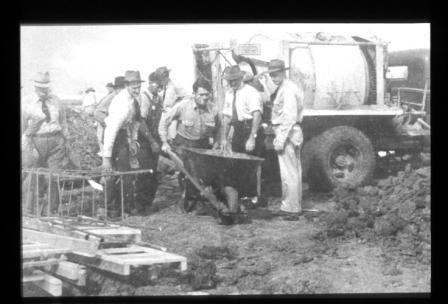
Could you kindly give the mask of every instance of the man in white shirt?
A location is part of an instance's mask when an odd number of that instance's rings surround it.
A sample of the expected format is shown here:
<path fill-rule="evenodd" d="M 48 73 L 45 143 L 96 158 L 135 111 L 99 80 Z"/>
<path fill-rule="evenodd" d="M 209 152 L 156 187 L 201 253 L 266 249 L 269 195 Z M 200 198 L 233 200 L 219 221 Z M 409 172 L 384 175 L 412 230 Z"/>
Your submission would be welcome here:
<path fill-rule="evenodd" d="M 229 134 L 230 126 L 233 126 L 233 135 L 231 141 L 231 149 L 235 152 L 246 153 L 260 157 L 264 157 L 264 134 L 263 130 L 260 126 L 263 109 L 263 103 L 259 92 L 253 87 L 243 83 L 244 72 L 240 70 L 240 66 L 236 65 L 227 69 L 223 76 L 227 81 L 230 87 L 226 92 L 224 104 L 222 112 L 223 116 L 223 130 L 220 149 L 230 151 L 230 147 L 228 138 Z M 252 198 L 253 203 L 258 203 L 260 193 L 257 193 L 257 176 L 244 177 L 245 180 L 240 183 L 241 185 L 240 197 L 247 197 Z M 238 179 L 243 177 L 235 177 Z"/>
<path fill-rule="evenodd" d="M 119 171 L 128 171 L 131 169 L 130 158 L 137 155 L 139 148 L 137 140 L 139 125 L 141 119 L 140 106 L 140 91 L 142 82 L 139 71 L 126 71 L 125 78 L 126 88 L 119 93 L 113 98 L 109 108 L 108 115 L 105 119 L 106 126 L 104 132 L 103 153 L 103 170 L 108 171 L 113 169 Z M 119 197 L 118 187 L 113 179 L 107 179 L 106 184 L 106 193 L 108 204 L 108 210 L 111 216 L 117 216 Z M 133 206 L 133 195 L 132 182 L 129 177 L 124 177 L 124 190 L 125 208 L 129 212 Z"/>
<path fill-rule="evenodd" d="M 304 93 L 297 85 L 290 80 L 286 78 L 286 68 L 283 61 L 275 59 L 270 61 L 268 68 L 269 74 L 274 84 L 278 86 L 274 94 L 272 113 L 272 123 L 275 134 L 274 144 L 274 148 L 277 152 L 278 156 L 282 185 L 282 200 L 279 214 L 284 215 L 284 220 L 299 220 L 299 214 L 303 211 L 315 211 L 315 209 L 302 207 L 302 172 L 300 158 L 300 151 L 303 141 L 303 136 L 301 126 L 302 118 Z"/>
<path fill-rule="evenodd" d="M 93 115 L 97 101 L 96 100 L 95 90 L 91 87 L 90 87 L 85 91 L 85 95 L 83 99 L 82 106 L 82 112 L 86 114 L 87 115 Z"/>
<path fill-rule="evenodd" d="M 170 78 L 170 72 L 171 70 L 164 66 L 156 69 L 155 76 L 157 77 L 160 88 L 160 95 L 162 100 L 164 113 L 169 111 L 172 107 L 186 95 L 184 91 L 180 88 L 176 86 Z M 168 136 L 171 141 L 176 137 L 177 123 L 176 121 L 173 121 L 169 127 Z"/>

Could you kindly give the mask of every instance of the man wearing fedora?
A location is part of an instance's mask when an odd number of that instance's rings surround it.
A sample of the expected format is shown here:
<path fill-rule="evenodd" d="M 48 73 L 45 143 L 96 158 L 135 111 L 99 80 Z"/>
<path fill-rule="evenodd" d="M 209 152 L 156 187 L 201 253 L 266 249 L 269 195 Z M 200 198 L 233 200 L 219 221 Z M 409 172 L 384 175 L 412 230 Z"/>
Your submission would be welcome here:
<path fill-rule="evenodd" d="M 221 139 L 221 149 L 224 150 L 250 154 L 256 156 L 263 157 L 264 151 L 264 134 L 260 126 L 263 109 L 263 103 L 259 92 L 253 87 L 244 83 L 243 80 L 244 73 L 237 64 L 227 69 L 222 77 L 227 81 L 230 88 L 226 91 L 225 96 L 224 104 L 222 112 L 223 116 L 223 133 Z M 256 175 L 246 178 L 242 192 L 239 196 L 252 198 L 253 203 L 257 203 L 260 198 L 256 192 L 256 186 L 257 180 Z M 229 131 L 231 126 L 233 126 L 233 135 L 231 141 L 231 149 L 230 146 Z"/>
<path fill-rule="evenodd" d="M 56 96 L 51 93 L 50 86 L 50 77 L 48 72 L 43 73 L 39 72 L 34 79 L 35 94 L 24 97 L 21 104 L 22 136 L 22 160 L 29 160 L 21 164 L 26 167 L 44 167 L 52 169 L 73 169 L 74 165 L 71 161 L 68 154 L 69 142 L 68 140 L 69 136 L 66 118 L 65 110 Z M 25 179 L 23 190 L 25 191 L 23 196 L 25 205 L 30 208 L 36 204 L 35 197 L 36 185 L 38 182 L 35 177 L 29 176 Z M 51 186 L 50 195 L 50 208 L 53 213 L 58 206 L 59 198 L 58 184 L 54 180 L 50 182 Z M 43 190 L 42 187 L 45 181 L 39 177 L 39 190 Z M 31 159 L 27 153 L 34 153 Z M 42 209 L 46 211 L 46 207 Z"/>
<path fill-rule="evenodd" d="M 284 216 L 284 220 L 298 220 L 301 212 L 306 211 L 301 204 L 302 196 L 302 172 L 300 158 L 300 151 L 303 140 L 303 136 L 301 127 L 304 95 L 303 91 L 294 83 L 286 77 L 286 70 L 289 69 L 282 60 L 274 59 L 269 62 L 268 68 L 268 72 L 273 82 L 277 87 L 273 95 L 272 118 L 272 123 L 275 134 L 274 144 L 274 148 L 277 152 L 278 156 L 282 185 L 282 200 L 279 214 Z"/>
<path fill-rule="evenodd" d="M 108 111 L 108 115 L 105 119 L 105 124 L 103 150 L 103 161 L 102 166 L 104 171 L 109 171 L 113 169 L 119 171 L 129 171 L 131 168 L 131 158 L 135 158 L 139 149 L 139 145 L 137 140 L 139 126 L 141 119 L 140 105 L 139 104 L 141 85 L 142 82 L 139 71 L 126 71 L 124 78 L 125 82 L 125 89 L 119 92 L 112 100 Z M 119 188 L 114 179 L 108 178 L 106 181 L 106 195 L 107 197 L 109 216 L 118 216 Z M 128 175 L 123 178 L 124 188 L 124 204 L 127 212 L 135 212 L 131 209 L 134 207 L 132 180 Z"/>
<path fill-rule="evenodd" d="M 152 173 L 139 174 L 136 178 L 135 187 L 135 192 L 136 204 L 141 212 L 148 213 L 156 193 L 158 185 L 157 174 L 157 166 L 160 152 L 160 148 L 162 143 L 158 131 L 159 124 L 163 109 L 162 98 L 158 95 L 159 89 L 158 79 L 154 71 L 148 76 L 148 85 L 147 89 L 143 90 L 141 94 L 140 105 L 142 120 L 139 130 L 138 139 L 141 146 L 137 156 L 141 169 L 152 169 Z"/>
<path fill-rule="evenodd" d="M 172 107 L 185 96 L 183 90 L 175 85 L 173 81 L 170 78 L 170 70 L 166 66 L 162 66 L 155 70 L 155 75 L 158 80 L 159 87 L 163 105 L 164 112 L 168 111 Z M 176 135 L 177 126 L 177 122 L 175 120 L 170 126 L 168 136 L 170 140 L 174 139 Z"/>
<path fill-rule="evenodd" d="M 124 89 L 125 85 L 124 76 L 117 76 L 114 80 L 114 84 L 110 83 L 113 90 L 100 100 L 96 106 L 94 113 L 94 117 L 97 123 L 97 137 L 100 150 L 98 154 L 100 156 L 102 156 L 103 146 L 104 133 L 105 123 L 105 118 L 107 117 L 110 104 L 112 100 L 120 91 Z"/>
<path fill-rule="evenodd" d="M 219 121 L 218 114 L 209 102 L 211 95 L 212 88 L 210 83 L 203 79 L 199 79 L 194 82 L 193 87 L 194 97 L 185 99 L 175 105 L 162 116 L 159 126 L 159 133 L 162 143 L 162 151 L 167 152 L 172 149 L 169 143 L 168 136 L 168 128 L 172 121 L 178 121 L 177 134 L 172 144 L 183 159 L 182 147 L 209 149 L 211 148 L 210 139 L 216 140 L 218 133 L 218 128 Z M 182 173 L 179 177 L 180 186 L 184 185 L 183 204 L 183 210 L 188 212 L 192 211 L 194 205 L 200 200 L 200 196 L 197 190 L 188 180 L 184 180 Z M 188 161 L 184 159 L 185 165 L 190 167 L 194 170 Z"/>

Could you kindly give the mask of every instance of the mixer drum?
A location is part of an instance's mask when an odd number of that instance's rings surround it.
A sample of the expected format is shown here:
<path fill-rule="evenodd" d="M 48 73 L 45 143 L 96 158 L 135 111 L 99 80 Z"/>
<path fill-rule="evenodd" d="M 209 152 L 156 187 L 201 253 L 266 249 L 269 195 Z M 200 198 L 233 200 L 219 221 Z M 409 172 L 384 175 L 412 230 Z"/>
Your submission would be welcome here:
<path fill-rule="evenodd" d="M 322 109 L 346 108 L 361 105 L 366 103 L 369 93 L 369 74 L 368 65 L 363 53 L 358 46 L 346 45 L 305 45 L 298 46 L 291 50 L 290 65 L 290 79 L 302 87 L 305 95 L 304 100 L 305 108 Z"/>

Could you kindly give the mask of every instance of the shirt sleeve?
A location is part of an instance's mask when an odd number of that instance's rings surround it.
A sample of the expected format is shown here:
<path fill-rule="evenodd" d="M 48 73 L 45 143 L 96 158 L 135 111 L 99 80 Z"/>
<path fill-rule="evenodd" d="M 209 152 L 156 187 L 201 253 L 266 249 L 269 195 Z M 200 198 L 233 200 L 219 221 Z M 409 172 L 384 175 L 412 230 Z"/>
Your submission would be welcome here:
<path fill-rule="evenodd" d="M 105 120 L 106 126 L 104 132 L 103 157 L 111 157 L 114 143 L 116 138 L 116 136 L 119 130 L 123 125 L 126 119 L 129 110 L 121 105 L 119 98 L 114 98 L 111 103 L 109 109 L 109 113 Z"/>
<path fill-rule="evenodd" d="M 255 89 L 251 87 L 248 87 L 248 108 L 250 113 L 252 113 L 258 111 L 263 112 L 263 102 L 260 93 Z"/>
<path fill-rule="evenodd" d="M 159 125 L 159 135 L 162 142 L 167 142 L 168 132 L 168 128 L 172 121 L 178 119 L 180 116 L 182 112 L 183 107 L 185 104 L 185 102 L 180 102 L 171 108 L 166 111 L 162 113 Z"/>
<path fill-rule="evenodd" d="M 166 88 L 164 103 L 164 108 L 169 108 L 173 106 L 178 96 L 175 88 L 172 84 L 168 84 Z"/>

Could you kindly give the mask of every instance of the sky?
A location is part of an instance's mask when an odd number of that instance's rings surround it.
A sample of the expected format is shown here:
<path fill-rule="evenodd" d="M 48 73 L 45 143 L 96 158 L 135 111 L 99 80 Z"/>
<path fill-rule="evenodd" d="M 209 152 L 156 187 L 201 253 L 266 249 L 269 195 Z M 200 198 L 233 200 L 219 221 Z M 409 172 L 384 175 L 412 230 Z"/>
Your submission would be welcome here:
<path fill-rule="evenodd" d="M 218 43 L 228 47 L 230 40 L 235 39 L 242 44 L 255 34 L 263 34 L 272 37 L 280 37 L 287 33 L 314 32 L 324 32 L 341 35 L 358 35 L 368 38 L 375 36 L 389 43 L 389 51 L 416 48 L 430 48 L 430 24 L 356 24 L 352 23 L 342 24 L 284 24 L 147 24 L 93 25 L 21 25 L 21 83 L 23 95 L 32 92 L 32 78 L 38 71 L 49 71 L 54 92 L 61 98 L 74 96 L 90 86 L 94 87 L 99 98 L 106 93 L 105 85 L 119 75 L 123 75 L 125 70 L 140 70 L 143 79 L 147 80 L 149 73 L 161 66 L 166 66 L 172 70 L 170 75 L 175 83 L 190 93 L 194 75 L 192 45 L 196 43 Z"/>

